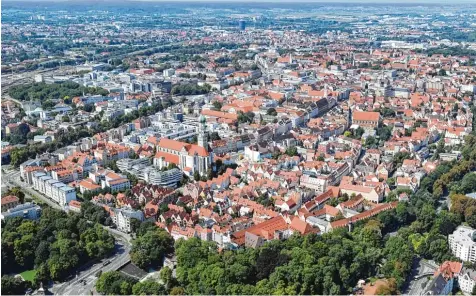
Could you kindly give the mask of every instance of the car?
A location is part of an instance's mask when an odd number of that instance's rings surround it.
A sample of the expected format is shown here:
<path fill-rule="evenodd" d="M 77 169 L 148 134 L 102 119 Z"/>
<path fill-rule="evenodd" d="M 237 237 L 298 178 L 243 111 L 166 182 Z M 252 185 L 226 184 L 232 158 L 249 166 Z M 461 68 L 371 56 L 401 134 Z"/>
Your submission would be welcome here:
<path fill-rule="evenodd" d="M 110 260 L 106 260 L 103 264 L 103 266 L 105 266 L 111 263 L 111 261 Z"/>

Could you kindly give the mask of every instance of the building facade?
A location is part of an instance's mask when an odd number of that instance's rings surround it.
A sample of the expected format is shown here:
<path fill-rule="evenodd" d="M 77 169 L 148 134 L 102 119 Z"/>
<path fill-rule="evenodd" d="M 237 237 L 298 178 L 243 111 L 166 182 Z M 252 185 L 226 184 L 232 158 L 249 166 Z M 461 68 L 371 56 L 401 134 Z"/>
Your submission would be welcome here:
<path fill-rule="evenodd" d="M 454 255 L 463 261 L 466 261 L 474 263 L 476 262 L 476 230 L 466 226 L 458 226 L 456 230 L 451 234 L 450 234 L 448 239 L 451 250 Z"/>
<path fill-rule="evenodd" d="M 20 217 L 25 218 L 23 219 L 35 220 L 39 218 L 41 214 L 41 207 L 35 204 L 30 203 L 26 203 L 24 204 L 20 204 L 13 208 L 9 209 L 5 212 L 1 212 L 1 218 L 2 220 L 11 218 Z"/>

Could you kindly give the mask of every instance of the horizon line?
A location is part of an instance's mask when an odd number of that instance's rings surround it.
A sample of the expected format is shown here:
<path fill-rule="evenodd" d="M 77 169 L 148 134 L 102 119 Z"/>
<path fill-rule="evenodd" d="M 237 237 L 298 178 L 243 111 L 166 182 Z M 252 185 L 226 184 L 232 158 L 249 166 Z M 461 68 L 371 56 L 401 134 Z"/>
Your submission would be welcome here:
<path fill-rule="evenodd" d="M 172 3 L 225 3 L 223 4 L 232 3 L 251 3 L 255 4 L 264 3 L 272 3 L 276 4 L 289 3 L 314 3 L 335 4 L 354 3 L 377 4 L 421 4 L 444 4 L 448 5 L 461 4 L 472 4 L 475 0 L 455 0 L 451 1 L 445 0 L 399 0 L 339 0 L 335 1 L 331 0 L 299 0 L 295 1 L 291 0 L 88 0 L 79 2 L 79 3 L 74 0 L 3 0 L 2 3 L 17 3 L 21 2 L 44 3 L 50 2 L 59 3 L 87 4 L 93 2 L 97 4 L 104 3 L 112 3 L 116 2 L 121 3 L 146 2 L 155 3 L 153 2 Z"/>

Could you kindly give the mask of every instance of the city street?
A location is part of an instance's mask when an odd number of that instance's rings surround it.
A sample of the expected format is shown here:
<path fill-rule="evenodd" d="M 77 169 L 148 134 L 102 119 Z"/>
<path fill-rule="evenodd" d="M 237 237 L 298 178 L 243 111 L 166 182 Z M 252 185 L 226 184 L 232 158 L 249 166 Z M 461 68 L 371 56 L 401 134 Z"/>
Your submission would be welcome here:
<path fill-rule="evenodd" d="M 96 274 L 100 271 L 104 272 L 113 271 L 118 269 L 130 261 L 129 253 L 130 249 L 130 243 L 121 238 L 116 240 L 116 248 L 115 253 L 112 257 L 104 259 L 101 261 L 91 266 L 86 270 L 79 272 L 75 278 L 69 281 L 53 287 L 52 292 L 57 295 L 86 295 L 91 293 L 94 289 L 97 278 Z M 103 265 L 108 259 L 111 263 L 104 266 Z"/>
<path fill-rule="evenodd" d="M 424 292 L 427 285 L 431 280 L 433 274 L 438 267 L 432 263 L 427 261 L 420 258 L 414 259 L 412 270 L 411 279 L 406 290 L 404 294 L 407 295 L 420 295 Z"/>

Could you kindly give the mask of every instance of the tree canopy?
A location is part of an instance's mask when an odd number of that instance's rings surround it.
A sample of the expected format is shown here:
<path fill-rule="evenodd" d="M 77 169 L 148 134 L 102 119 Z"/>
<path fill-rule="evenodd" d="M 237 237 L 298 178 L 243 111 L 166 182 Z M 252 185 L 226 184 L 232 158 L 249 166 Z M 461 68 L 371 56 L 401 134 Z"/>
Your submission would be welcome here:
<path fill-rule="evenodd" d="M 105 89 L 93 87 L 84 87 L 77 83 L 69 81 L 59 83 L 47 84 L 43 82 L 28 84 L 24 84 L 10 88 L 9 95 L 15 99 L 22 101 L 30 101 L 37 100 L 42 102 L 45 101 L 53 101 L 67 97 L 71 98 L 85 94 L 96 95 L 107 95 L 109 92 Z"/>
<path fill-rule="evenodd" d="M 156 227 L 154 228 L 149 228 L 143 233 L 138 233 L 137 237 L 132 244 L 132 248 L 130 253 L 131 261 L 139 267 L 144 269 L 151 268 L 157 269 L 161 264 L 165 255 L 173 251 L 174 240 L 165 230 Z"/>
<path fill-rule="evenodd" d="M 69 214 L 46 207 L 38 221 L 25 220 L 21 218 L 8 219 L 2 229 L 2 272 L 20 272 L 24 270 L 35 269 L 36 273 L 34 281 L 38 284 L 40 282 L 46 283 L 51 280 L 63 280 L 83 264 L 92 259 L 104 258 L 114 250 L 114 238 L 98 224 L 91 223 L 77 214 Z"/>

